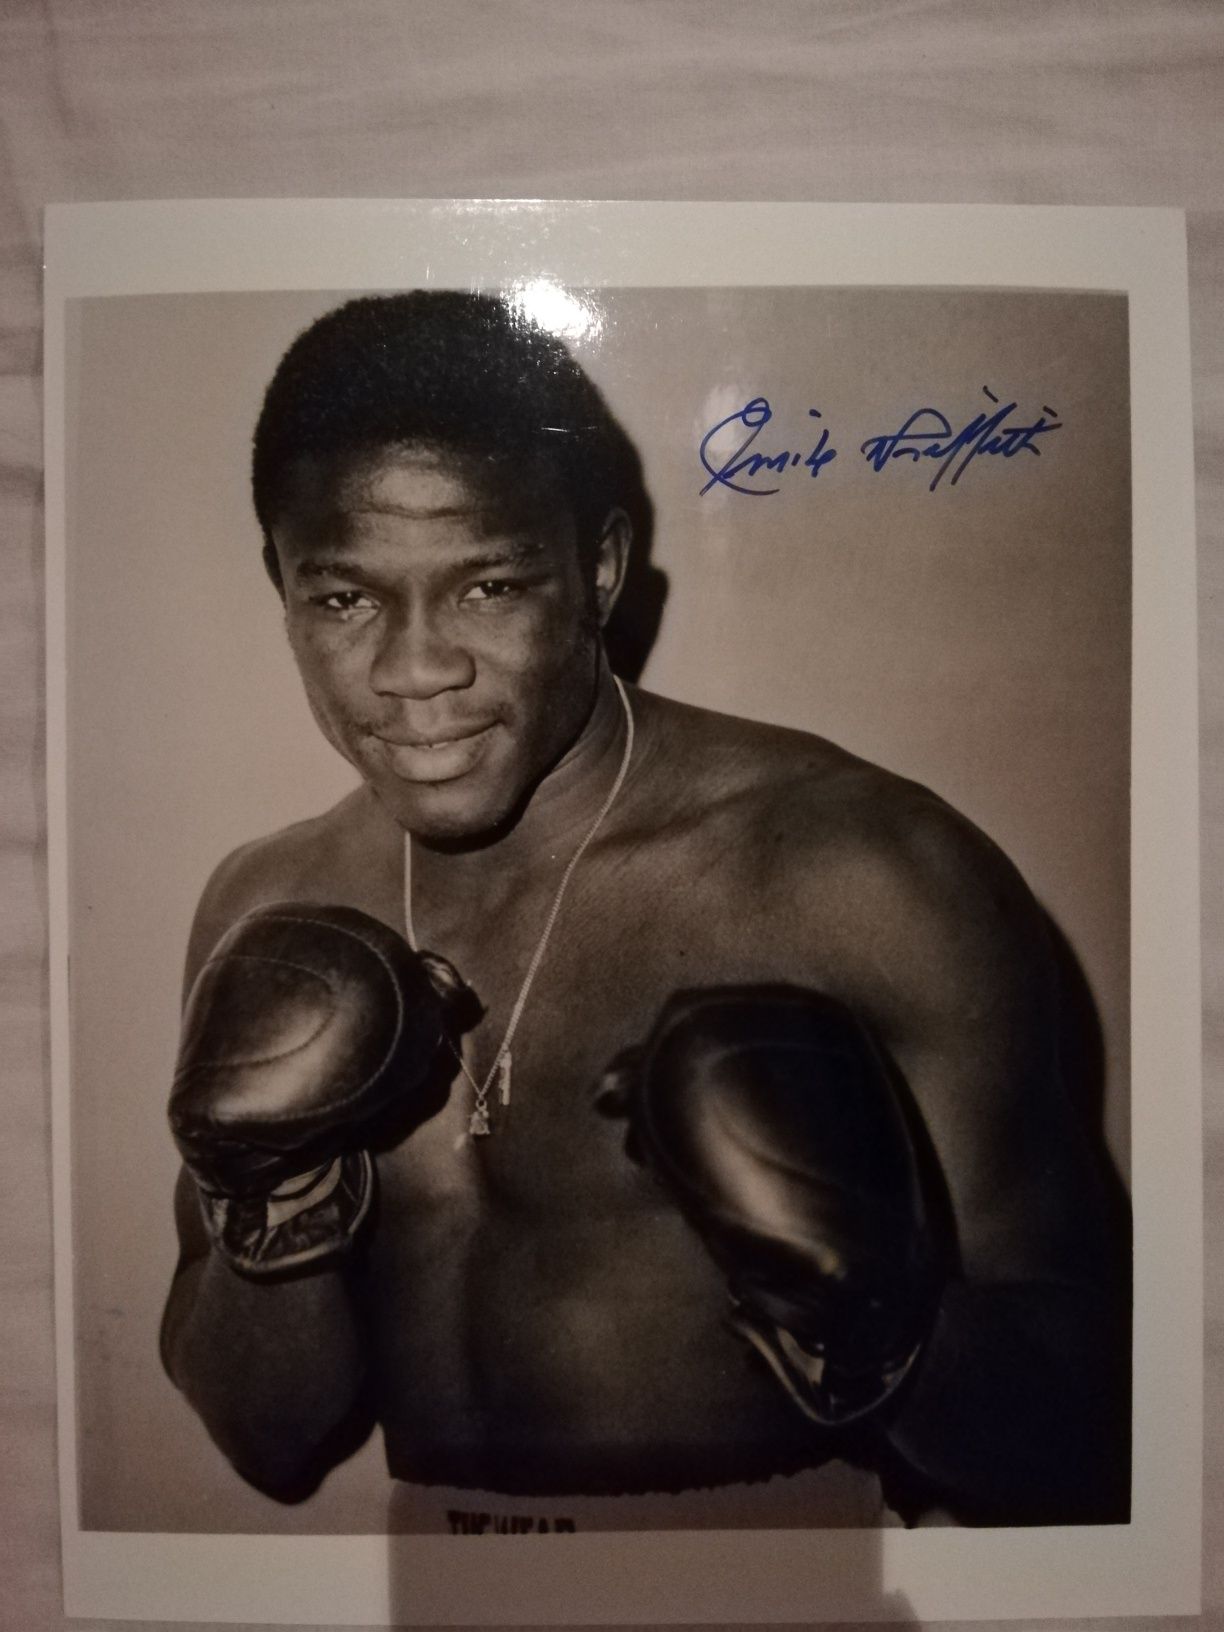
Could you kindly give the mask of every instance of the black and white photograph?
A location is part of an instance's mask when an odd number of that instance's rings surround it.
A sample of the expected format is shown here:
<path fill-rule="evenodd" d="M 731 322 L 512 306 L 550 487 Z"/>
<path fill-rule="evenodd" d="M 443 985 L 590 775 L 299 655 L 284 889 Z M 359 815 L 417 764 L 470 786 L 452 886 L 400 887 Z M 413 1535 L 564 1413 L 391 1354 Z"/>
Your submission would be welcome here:
<path fill-rule="evenodd" d="M 72 975 L 63 1045 L 70 1281 L 74 1494 L 82 1533 L 293 1537 L 826 1532 L 1119 1534 L 1135 1520 L 1136 1116 L 1146 1085 L 1131 1053 L 1152 990 L 1136 991 L 1135 810 L 1158 706 L 1136 701 L 1135 320 L 1126 281 L 981 280 L 578 277 L 475 255 L 471 277 L 148 287 L 63 302 L 63 940 Z"/>

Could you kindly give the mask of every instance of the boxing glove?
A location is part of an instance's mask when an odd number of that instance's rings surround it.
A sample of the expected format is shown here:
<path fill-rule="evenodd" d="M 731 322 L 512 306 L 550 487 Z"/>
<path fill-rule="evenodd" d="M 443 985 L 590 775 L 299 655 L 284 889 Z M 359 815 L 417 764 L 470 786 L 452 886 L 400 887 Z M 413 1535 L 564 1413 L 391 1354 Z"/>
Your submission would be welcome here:
<path fill-rule="evenodd" d="M 760 1352 L 802 1411 L 815 1422 L 834 1427 L 875 1413 L 895 1394 L 921 1350 L 938 1305 L 942 1272 L 920 1163 L 898 1092 L 871 1037 L 848 1008 L 814 992 L 783 986 L 696 990 L 670 998 L 646 1043 L 616 1060 L 601 1085 L 600 1109 L 630 1120 L 629 1151 L 650 1168 L 721 1266 L 732 1293 L 732 1327 Z"/>
<path fill-rule="evenodd" d="M 288 902 L 259 908 L 237 921 L 212 950 L 189 994 L 169 1108 L 172 1135 L 199 1192 L 204 1219 L 215 1246 L 234 1268 L 252 1277 L 269 1276 L 329 1262 L 351 1246 L 372 1203 L 374 1168 L 366 1143 L 377 1124 L 394 1110 L 398 1126 L 429 1114 L 430 1084 L 458 1058 L 442 1046 L 457 1022 L 466 990 L 446 960 L 414 952 L 398 934 L 359 910 Z"/>

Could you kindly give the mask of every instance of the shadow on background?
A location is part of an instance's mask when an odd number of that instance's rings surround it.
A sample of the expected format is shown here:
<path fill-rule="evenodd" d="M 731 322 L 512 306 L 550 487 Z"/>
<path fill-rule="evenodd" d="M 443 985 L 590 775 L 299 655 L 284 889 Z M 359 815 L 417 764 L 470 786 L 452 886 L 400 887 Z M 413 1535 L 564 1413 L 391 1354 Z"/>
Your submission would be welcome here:
<path fill-rule="evenodd" d="M 1101 1020 L 1085 973 L 1068 939 L 1047 911 L 1044 915 L 1052 945 L 1059 996 L 1058 1055 L 1067 1092 L 1085 1132 L 1099 1177 L 1110 1252 L 1110 1270 L 1125 1325 L 1118 1339 L 1122 1354 L 1130 1357 L 1133 1319 L 1133 1217 L 1128 1189 L 1107 1146 L 1104 1128 L 1106 1089 L 1106 1052 Z M 1133 1476 L 1130 1436 L 1133 1382 L 1129 1360 L 1118 1382 L 1119 1395 L 1115 1418 L 1115 1434 L 1126 1442 L 1117 1446 L 1118 1485 L 1128 1499 Z"/>
<path fill-rule="evenodd" d="M 1043 914 L 1053 950 L 1060 1002 L 1058 1048 L 1064 1083 L 1095 1153 L 1105 1193 L 1112 1236 L 1125 1263 L 1128 1284 L 1131 1240 L 1131 1210 L 1126 1186 L 1109 1152 L 1105 1140 L 1106 1065 L 1105 1042 L 1100 1016 L 1080 961 L 1058 924 L 1047 911 Z"/>
<path fill-rule="evenodd" d="M 604 632 L 604 643 L 612 670 L 630 683 L 638 682 L 657 639 L 668 594 L 667 574 L 652 564 L 654 537 L 654 507 L 644 482 L 640 458 L 635 445 L 626 436 L 622 451 L 624 470 L 624 508 L 630 519 L 633 537 L 624 584 L 616 607 Z"/>

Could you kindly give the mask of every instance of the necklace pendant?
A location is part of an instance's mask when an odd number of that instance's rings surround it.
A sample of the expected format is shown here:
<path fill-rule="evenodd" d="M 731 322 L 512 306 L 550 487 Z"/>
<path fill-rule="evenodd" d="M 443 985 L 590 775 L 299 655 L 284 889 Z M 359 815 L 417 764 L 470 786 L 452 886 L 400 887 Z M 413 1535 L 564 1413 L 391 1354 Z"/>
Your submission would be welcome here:
<path fill-rule="evenodd" d="M 470 1137 L 478 1137 L 487 1136 L 492 1132 L 487 1111 L 482 1108 L 477 1108 L 471 1114 L 468 1131 Z"/>
<path fill-rule="evenodd" d="M 492 1132 L 487 1097 L 496 1082 L 497 1100 L 501 1108 L 510 1106 L 512 1063 L 510 1048 L 563 903 L 570 880 L 619 795 L 628 772 L 634 748 L 635 720 L 625 688 L 618 676 L 612 677 L 623 712 L 625 729 L 624 744 L 618 771 L 596 816 L 573 853 L 559 883 L 547 917 L 519 989 L 500 1048 L 484 1082 L 478 1081 L 467 1064 L 464 1047 L 448 1036 L 447 1044 L 474 1096 L 466 1138 L 485 1138 Z M 406 834 L 403 852 L 404 920 L 407 939 L 414 950 L 417 945 L 412 916 L 412 837 Z M 459 1150 L 466 1135 L 460 1132 L 455 1135 L 455 1147 Z"/>

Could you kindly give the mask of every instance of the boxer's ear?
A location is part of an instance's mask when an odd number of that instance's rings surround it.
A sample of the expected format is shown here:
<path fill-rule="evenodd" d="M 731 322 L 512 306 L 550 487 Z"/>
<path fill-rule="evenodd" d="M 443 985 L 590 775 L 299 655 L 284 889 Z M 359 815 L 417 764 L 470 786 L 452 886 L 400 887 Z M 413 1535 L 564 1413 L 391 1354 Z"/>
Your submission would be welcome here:
<path fill-rule="evenodd" d="M 282 571 L 278 555 L 274 543 L 270 537 L 266 536 L 262 551 L 262 560 L 266 574 L 283 602 L 285 601 L 285 592 Z"/>
<path fill-rule="evenodd" d="M 594 575 L 594 588 L 597 619 L 600 627 L 606 626 L 624 585 L 632 540 L 632 525 L 626 512 L 618 507 L 610 511 L 603 524 L 596 549 Z"/>

